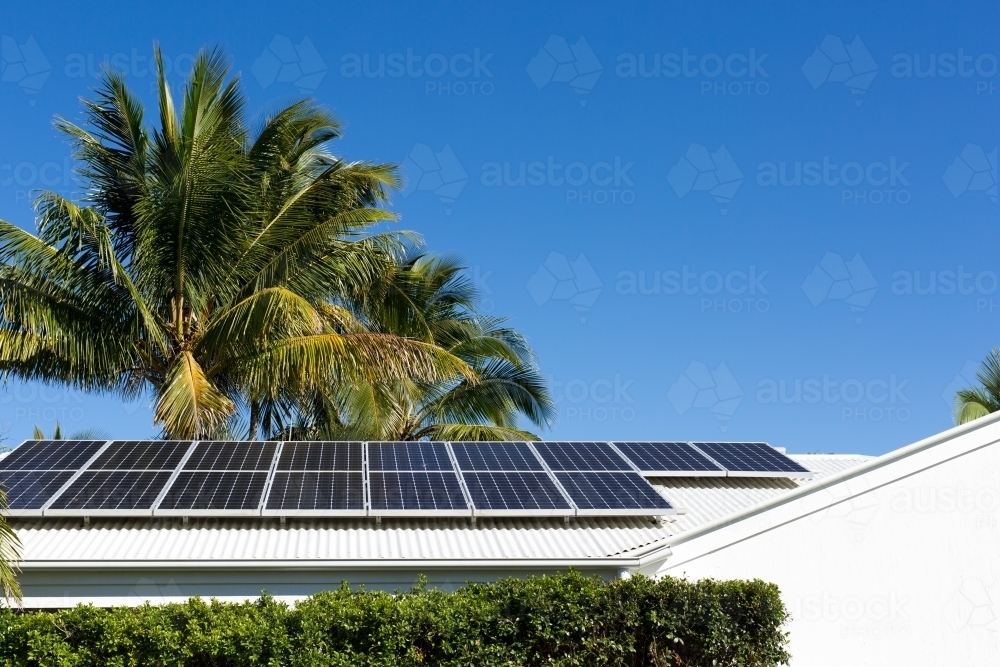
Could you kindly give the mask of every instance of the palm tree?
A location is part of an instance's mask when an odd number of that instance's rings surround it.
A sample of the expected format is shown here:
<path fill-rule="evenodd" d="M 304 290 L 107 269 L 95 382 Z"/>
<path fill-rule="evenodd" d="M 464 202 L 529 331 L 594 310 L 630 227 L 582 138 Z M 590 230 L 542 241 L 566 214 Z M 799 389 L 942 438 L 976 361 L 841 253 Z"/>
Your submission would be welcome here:
<path fill-rule="evenodd" d="M 1000 348 L 994 348 L 981 363 L 977 378 L 982 386 L 962 389 L 956 393 L 955 404 L 955 420 L 957 424 L 963 424 L 1000 410 Z"/>
<path fill-rule="evenodd" d="M 538 439 L 534 434 L 517 427 L 523 417 L 540 429 L 549 425 L 556 409 L 536 364 L 533 354 L 522 335 L 505 326 L 505 320 L 476 313 L 477 292 L 456 259 L 417 254 L 402 262 L 387 282 L 374 286 L 360 301 L 359 317 L 370 330 L 436 345 L 462 360 L 475 372 L 474 378 L 449 378 L 431 381 L 409 379 L 342 386 L 336 392 L 319 392 L 300 414 L 292 432 L 310 439 L 352 438 L 377 440 L 511 440 Z"/>
<path fill-rule="evenodd" d="M 5 492 L 0 488 L 0 587 L 5 601 L 14 603 L 20 606 L 21 602 L 21 591 L 16 577 L 18 570 L 17 564 L 21 557 L 21 544 L 15 532 L 7 521 L 4 515 L 8 507 L 7 497 Z"/>
<path fill-rule="evenodd" d="M 110 439 L 108 434 L 98 429 L 88 428 L 71 434 L 68 438 L 70 440 L 106 440 Z M 51 438 L 46 438 L 45 434 L 42 428 L 36 424 L 33 429 L 33 440 L 61 440 L 65 439 L 60 423 L 56 421 Z"/>
<path fill-rule="evenodd" d="M 158 121 L 148 128 L 143 106 L 118 73 L 106 70 L 95 100 L 84 101 L 84 125 L 57 118 L 56 126 L 70 137 L 84 190 L 80 204 L 46 191 L 36 199 L 37 236 L 0 220 L 0 377 L 51 382 L 132 399 L 151 392 L 155 400 L 155 421 L 169 438 L 207 438 L 227 433 L 243 423 L 248 437 L 256 438 L 264 406 L 295 404 L 318 391 L 383 380 L 437 382 L 475 376 L 464 361 L 430 342 L 367 329 L 354 315 L 353 301 L 393 274 L 407 237 L 398 233 L 373 233 L 375 225 L 395 218 L 381 207 L 397 180 L 393 166 L 342 160 L 329 152 L 328 143 L 341 135 L 340 126 L 329 114 L 309 101 L 299 101 L 263 118 L 251 132 L 238 77 L 231 77 L 221 51 L 199 53 L 177 109 L 157 49 Z"/>

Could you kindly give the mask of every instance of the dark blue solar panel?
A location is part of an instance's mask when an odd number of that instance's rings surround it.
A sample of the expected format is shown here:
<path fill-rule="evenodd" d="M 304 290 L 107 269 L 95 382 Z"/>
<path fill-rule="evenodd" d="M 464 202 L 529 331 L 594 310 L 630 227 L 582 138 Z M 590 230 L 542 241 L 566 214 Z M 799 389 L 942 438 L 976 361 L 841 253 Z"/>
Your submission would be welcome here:
<path fill-rule="evenodd" d="M 330 510 L 364 510 L 364 497 L 363 474 L 359 472 L 276 472 L 273 480 L 266 505 L 267 510 Z"/>
<path fill-rule="evenodd" d="M 290 471 L 363 471 L 363 442 L 284 442 L 282 447 L 277 470 Z"/>
<path fill-rule="evenodd" d="M 454 471 L 453 466 L 444 443 L 436 442 L 369 442 L 368 447 L 368 464 L 369 470 L 382 471 Z"/>
<path fill-rule="evenodd" d="M 237 510 L 244 511 L 258 509 L 268 476 L 267 472 L 181 472 L 164 497 L 158 509 L 173 510 L 213 510 L 226 511 Z"/>
<path fill-rule="evenodd" d="M 812 475 L 812 472 L 798 463 L 764 443 L 706 443 L 698 442 L 692 444 L 716 461 L 730 472 L 775 473 Z"/>
<path fill-rule="evenodd" d="M 541 471 L 545 469 L 526 443 L 514 442 L 485 442 L 483 443 L 451 443 L 459 469 L 465 471 Z"/>
<path fill-rule="evenodd" d="M 99 451 L 106 441 L 46 441 L 27 441 L 15 449 L 0 461 L 0 470 L 76 470 Z"/>
<path fill-rule="evenodd" d="M 217 441 L 219 442 L 199 442 L 184 466 L 184 470 L 248 471 L 252 470 L 266 471 L 270 469 L 278 443 L 249 441 L 233 442 Z"/>
<path fill-rule="evenodd" d="M 7 496 L 9 508 L 15 510 L 40 509 L 50 497 L 64 485 L 74 475 L 73 471 L 0 471 L 0 484 Z"/>
<path fill-rule="evenodd" d="M 572 509 L 547 473 L 525 472 L 480 472 L 476 473 L 464 472 L 463 476 L 474 506 L 478 510 L 506 510 L 510 511 Z"/>
<path fill-rule="evenodd" d="M 372 512 L 409 510 L 424 512 L 466 510 L 468 506 L 461 489 L 457 475 L 451 472 L 369 472 L 369 481 Z"/>
<path fill-rule="evenodd" d="M 724 473 L 723 469 L 686 442 L 615 442 L 614 445 L 639 469 L 646 474 L 682 472 L 713 472 Z"/>
<path fill-rule="evenodd" d="M 151 509 L 154 502 L 171 477 L 171 472 L 88 471 L 83 472 L 51 505 L 52 510 L 66 509 L 73 510 L 136 510 Z"/>
<path fill-rule="evenodd" d="M 632 469 L 626 461 L 605 443 L 591 442 L 541 442 L 532 444 L 552 471 L 631 471 Z"/>
<path fill-rule="evenodd" d="M 558 480 L 580 510 L 672 510 L 672 506 L 640 474 L 612 472 L 601 473 L 581 472 L 556 473 Z"/>
<path fill-rule="evenodd" d="M 174 470 L 193 443 L 184 441 L 115 441 L 110 444 L 88 468 L 90 470 L 109 469 L 118 470 Z"/>

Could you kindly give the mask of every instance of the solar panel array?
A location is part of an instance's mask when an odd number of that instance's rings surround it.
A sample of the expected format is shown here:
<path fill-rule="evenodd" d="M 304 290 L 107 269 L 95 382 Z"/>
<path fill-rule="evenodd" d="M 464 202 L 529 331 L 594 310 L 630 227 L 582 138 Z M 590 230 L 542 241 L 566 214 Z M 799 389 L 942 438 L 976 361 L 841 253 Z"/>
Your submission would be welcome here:
<path fill-rule="evenodd" d="M 812 477 L 810 471 L 765 443 L 604 442 L 344 442 L 27 441 L 0 461 L 0 480 L 13 516 L 372 516 L 376 517 L 657 515 L 675 513 L 675 509 L 645 477 L 671 476 Z"/>

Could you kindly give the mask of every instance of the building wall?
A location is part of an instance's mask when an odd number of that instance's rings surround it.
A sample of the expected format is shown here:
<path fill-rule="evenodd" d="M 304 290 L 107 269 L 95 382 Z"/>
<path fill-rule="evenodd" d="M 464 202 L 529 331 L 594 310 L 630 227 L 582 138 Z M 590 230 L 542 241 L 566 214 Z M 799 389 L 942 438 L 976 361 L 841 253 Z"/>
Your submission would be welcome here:
<path fill-rule="evenodd" d="M 801 666 L 846 665 L 1000 665 L 1000 444 L 1000 428 L 992 424 L 848 480 L 800 497 L 674 546 L 672 555 L 656 573 L 693 578 L 758 578 L 777 583 L 793 617 L 790 624 L 792 664 Z"/>
<path fill-rule="evenodd" d="M 23 572 L 19 579 L 23 592 L 25 609 L 48 609 L 70 607 L 80 603 L 100 606 L 139 605 L 149 601 L 155 603 L 182 602 L 194 596 L 233 602 L 257 599 L 264 590 L 274 598 L 290 603 L 315 593 L 338 588 L 344 581 L 356 588 L 361 585 L 371 590 L 397 591 L 411 589 L 421 574 L 420 569 L 372 569 L 361 571 L 325 569 L 308 570 L 244 569 L 239 570 L 179 568 L 174 569 L 70 570 L 35 570 Z M 460 570 L 425 570 L 429 585 L 445 590 L 453 590 L 469 582 L 488 582 L 504 577 L 522 577 L 552 574 L 558 570 L 534 569 Z M 617 569 L 582 570 L 609 579 L 618 575 Z"/>

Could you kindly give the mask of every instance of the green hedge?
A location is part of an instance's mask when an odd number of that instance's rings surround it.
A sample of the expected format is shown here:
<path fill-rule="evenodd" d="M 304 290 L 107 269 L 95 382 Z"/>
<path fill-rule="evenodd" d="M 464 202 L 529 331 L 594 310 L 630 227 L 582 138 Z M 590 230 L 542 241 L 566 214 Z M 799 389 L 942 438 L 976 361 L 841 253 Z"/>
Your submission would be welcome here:
<path fill-rule="evenodd" d="M 429 665 L 442 666 L 600 665 L 689 667 L 715 665 L 763 666 L 787 663 L 786 634 L 782 629 L 787 616 L 775 585 L 759 581 L 685 581 L 669 578 L 656 581 L 640 576 L 608 583 L 573 572 L 563 575 L 466 586 L 450 594 L 418 585 L 412 592 L 392 594 L 342 589 L 318 594 L 290 608 L 267 597 L 243 604 L 208 603 L 196 598 L 184 604 L 105 609 L 83 606 L 53 613 L 0 611 L 0 664 L 85 667 L 286 665 L 387 666 Z"/>

